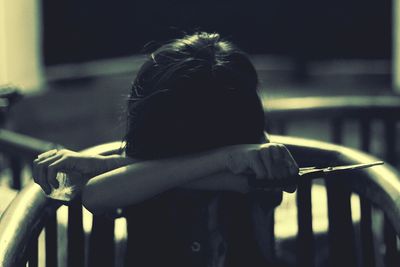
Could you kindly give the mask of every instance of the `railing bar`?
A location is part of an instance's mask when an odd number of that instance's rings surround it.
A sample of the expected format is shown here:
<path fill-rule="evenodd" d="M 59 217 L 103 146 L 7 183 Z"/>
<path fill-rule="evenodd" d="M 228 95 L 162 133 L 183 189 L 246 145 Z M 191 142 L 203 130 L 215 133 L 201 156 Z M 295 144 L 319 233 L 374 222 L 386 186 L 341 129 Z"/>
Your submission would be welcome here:
<path fill-rule="evenodd" d="M 361 245 L 363 266 L 368 267 L 372 267 L 376 266 L 375 261 L 375 256 L 374 243 L 372 229 L 372 209 L 370 201 L 364 198 L 360 197 L 361 217 L 360 225 L 361 231 Z"/>
<path fill-rule="evenodd" d="M 105 266 L 113 266 L 114 264 L 115 247 L 114 246 L 114 227 L 115 225 L 114 220 L 112 220 L 103 216 L 95 216 L 94 214 L 93 218 L 92 231 L 90 236 L 89 255 L 88 267 Z M 108 251 L 105 253 L 99 254 L 98 251 Z"/>
<path fill-rule="evenodd" d="M 312 215 L 311 192 L 312 183 L 308 180 L 304 180 L 298 185 L 297 194 L 298 223 L 297 248 L 297 266 L 309 266 L 311 267 L 315 265 L 314 260 L 315 253 L 314 249 L 314 238 L 312 226 Z"/>
<path fill-rule="evenodd" d="M 329 229 L 328 233 L 329 241 L 329 260 L 330 266 L 356 266 L 355 236 L 352 221 L 350 199 L 351 193 L 343 181 L 345 177 L 336 176 L 335 179 L 326 179 L 328 206 Z"/>
<path fill-rule="evenodd" d="M 276 253 L 276 247 L 275 228 L 275 210 L 273 210 L 268 218 L 269 222 L 268 223 L 268 233 L 271 233 L 268 237 L 269 240 L 267 241 L 270 245 L 271 247 L 271 251 L 270 249 L 269 254 L 271 258 L 271 260 L 276 261 L 277 256 Z"/>
<path fill-rule="evenodd" d="M 388 119 L 384 121 L 385 141 L 385 159 L 390 163 L 394 165 L 398 164 L 397 163 L 396 146 L 396 121 L 392 119 Z"/>
<path fill-rule="evenodd" d="M 67 261 L 68 261 L 67 266 L 70 267 L 84 267 L 84 237 L 82 219 L 82 207 L 80 199 L 75 199 L 70 205 L 68 209 L 68 239 L 67 254 L 68 252 Z"/>
<path fill-rule="evenodd" d="M 58 147 L 58 145 L 53 143 L 47 142 L 34 138 L 7 130 L 1 129 L 0 132 L 0 145 L 2 152 L 6 154 L 15 156 L 22 157 L 27 160 L 31 160 L 35 158 L 39 154 L 51 149 Z"/>
<path fill-rule="evenodd" d="M 33 241 L 30 248 L 29 255 L 28 266 L 31 267 L 38 267 L 38 239 L 37 239 Z"/>
<path fill-rule="evenodd" d="M 385 266 L 390 267 L 398 267 L 400 264 L 399 253 L 397 250 L 397 246 L 396 233 L 394 229 L 386 215 L 385 214 L 384 223 L 384 232 L 385 254 Z"/>
<path fill-rule="evenodd" d="M 57 236 L 58 238 L 57 231 L 57 220 L 56 213 L 53 215 L 49 217 L 45 230 L 45 237 L 46 245 L 45 243 L 46 253 L 46 266 L 50 266 L 54 267 L 58 266 L 57 257 L 58 253 L 57 242 Z"/>
<path fill-rule="evenodd" d="M 20 190 L 21 188 L 21 179 L 22 165 L 21 160 L 15 157 L 10 157 L 9 159 L 11 171 L 12 173 L 12 187 L 17 190 Z"/>

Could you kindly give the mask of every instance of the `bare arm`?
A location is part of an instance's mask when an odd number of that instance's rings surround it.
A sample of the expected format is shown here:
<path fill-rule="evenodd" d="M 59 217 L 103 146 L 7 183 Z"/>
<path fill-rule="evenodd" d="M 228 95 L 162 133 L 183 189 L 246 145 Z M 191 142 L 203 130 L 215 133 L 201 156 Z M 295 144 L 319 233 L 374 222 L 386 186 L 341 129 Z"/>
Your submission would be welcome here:
<path fill-rule="evenodd" d="M 257 144 L 247 144 L 230 146 L 211 151 L 189 156 L 149 161 L 137 161 L 119 156 L 109 156 L 89 155 L 66 150 L 45 153 L 39 156 L 34 163 L 34 179 L 43 189 L 47 193 L 58 185 L 56 178 L 58 172 L 65 172 L 76 186 L 83 189 L 82 196 L 83 204 L 94 213 L 104 212 L 116 208 L 140 202 L 170 189 L 177 187 L 212 190 L 224 190 L 246 192 L 248 188 L 245 175 L 251 172 L 259 179 L 282 179 L 298 174 L 298 168 L 296 163 L 284 146 L 277 144 L 270 143 L 261 145 Z M 86 183 L 92 175 L 96 176 Z"/>
<path fill-rule="evenodd" d="M 225 172 L 221 172 L 213 174 L 180 186 L 180 187 L 188 189 L 200 190 L 217 191 L 230 191 L 234 192 L 245 193 L 249 192 L 250 188 L 247 181 L 247 176 L 243 175 L 236 175 L 226 171 Z"/>
<path fill-rule="evenodd" d="M 199 155 L 194 155 L 186 157 L 149 161 L 145 161 L 139 162 L 104 173 L 91 179 L 84 188 L 82 194 L 82 201 L 86 208 L 95 213 L 101 212 L 139 202 L 152 197 L 160 193 L 179 186 L 184 185 L 202 178 L 224 171 L 226 167 L 224 154 L 221 149 Z"/>

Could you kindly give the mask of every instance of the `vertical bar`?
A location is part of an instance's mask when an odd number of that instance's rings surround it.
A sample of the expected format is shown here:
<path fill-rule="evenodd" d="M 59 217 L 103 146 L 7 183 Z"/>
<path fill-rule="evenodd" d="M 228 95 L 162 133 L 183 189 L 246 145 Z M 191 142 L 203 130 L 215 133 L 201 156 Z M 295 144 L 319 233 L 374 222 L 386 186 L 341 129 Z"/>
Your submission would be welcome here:
<path fill-rule="evenodd" d="M 329 259 L 330 266 L 356 266 L 355 236 L 352 221 L 350 199 L 351 193 L 342 179 L 338 176 L 327 180 L 326 181 L 327 188 L 328 208 L 329 229 L 328 233 L 329 241 Z"/>
<path fill-rule="evenodd" d="M 299 183 L 297 191 L 298 220 L 297 252 L 297 266 L 309 266 L 311 267 L 315 265 L 314 260 L 314 239 L 312 227 L 312 215 L 311 192 L 311 187 L 312 185 L 310 180 L 304 180 Z"/>
<path fill-rule="evenodd" d="M 375 262 L 375 258 L 374 243 L 372 229 L 372 209 L 370 201 L 367 199 L 360 197 L 361 215 L 360 227 L 361 229 L 361 240 L 362 262 L 362 266 L 369 267 L 374 267 L 376 266 Z"/>
<path fill-rule="evenodd" d="M 399 253 L 398 255 L 397 246 L 396 233 L 388 218 L 387 218 L 385 214 L 384 225 L 384 232 L 385 254 L 385 266 L 390 267 L 396 267 L 400 266 Z"/>
<path fill-rule="evenodd" d="M 114 241 L 114 229 L 115 223 L 113 219 L 110 219 L 103 216 L 99 216 L 93 215 L 93 222 L 92 231 L 90 236 L 89 255 L 89 267 L 106 266 L 113 266 L 115 261 L 114 258 L 115 254 Z M 100 252 L 106 252 L 104 253 L 98 253 Z"/>
<path fill-rule="evenodd" d="M 386 266 L 400 266 L 399 254 L 398 256 L 397 246 L 396 233 L 394 229 L 386 215 L 385 214 L 384 233 L 384 240 L 386 249 L 385 256 L 385 262 Z M 385 129 L 384 127 L 385 135 L 385 158 L 390 164 L 396 165 L 397 161 L 396 148 L 397 143 L 396 142 L 396 119 L 387 118 L 384 123 Z"/>
<path fill-rule="evenodd" d="M 366 152 L 370 152 L 371 140 L 371 131 L 370 122 L 366 120 L 362 120 L 360 123 L 360 127 L 361 143 L 361 150 L 365 151 Z"/>
<path fill-rule="evenodd" d="M 396 121 L 393 119 L 386 119 L 384 123 L 385 139 L 385 159 L 391 164 L 395 165 L 397 164 L 396 145 Z"/>
<path fill-rule="evenodd" d="M 371 203 L 367 198 L 360 197 L 361 216 L 360 221 L 361 243 L 362 262 L 362 266 L 369 267 L 376 267 L 375 258 L 374 241 L 373 237 L 372 226 L 372 208 Z M 366 152 L 370 152 L 371 146 L 371 123 L 368 119 L 364 119 L 360 121 L 360 128 L 361 150 Z"/>
<path fill-rule="evenodd" d="M 67 260 L 68 262 L 67 267 L 84 267 L 84 237 L 82 219 L 82 207 L 80 199 L 76 199 L 70 204 L 68 211 L 68 253 Z"/>
<path fill-rule="evenodd" d="M 20 190 L 21 188 L 21 177 L 22 165 L 21 160 L 15 157 L 10 157 L 9 161 L 12 174 L 13 182 L 12 187 L 17 190 Z"/>
<path fill-rule="evenodd" d="M 267 241 L 270 245 L 270 249 L 269 254 L 271 258 L 272 261 L 275 262 L 277 257 L 276 256 L 276 247 L 275 230 L 275 210 L 274 210 L 270 212 L 270 216 L 268 216 L 268 233 L 270 233 L 268 236 L 269 240 Z"/>
<path fill-rule="evenodd" d="M 350 198 L 351 194 L 350 190 L 346 186 L 344 182 L 340 180 L 339 176 L 332 179 L 327 179 L 326 182 L 328 205 L 328 210 L 329 228 L 328 232 L 329 246 L 329 263 L 331 267 L 340 266 L 356 266 L 355 236 L 352 222 Z M 331 126 L 331 139 L 333 143 L 339 144 L 343 144 L 343 120 L 339 118 L 333 118 Z"/>
<path fill-rule="evenodd" d="M 331 129 L 331 139 L 333 143 L 338 144 L 342 144 L 343 126 L 343 121 L 341 120 L 342 119 L 336 118 L 332 120 Z"/>
<path fill-rule="evenodd" d="M 58 253 L 57 242 L 57 220 L 56 213 L 54 213 L 54 214 L 50 216 L 46 225 L 45 232 L 45 242 L 46 254 L 45 252 L 46 258 L 46 266 L 52 266 L 57 267 L 58 265 L 57 257 Z"/>
<path fill-rule="evenodd" d="M 30 248 L 29 255 L 28 266 L 31 267 L 37 267 L 38 265 L 38 241 L 37 239 L 33 241 Z"/>

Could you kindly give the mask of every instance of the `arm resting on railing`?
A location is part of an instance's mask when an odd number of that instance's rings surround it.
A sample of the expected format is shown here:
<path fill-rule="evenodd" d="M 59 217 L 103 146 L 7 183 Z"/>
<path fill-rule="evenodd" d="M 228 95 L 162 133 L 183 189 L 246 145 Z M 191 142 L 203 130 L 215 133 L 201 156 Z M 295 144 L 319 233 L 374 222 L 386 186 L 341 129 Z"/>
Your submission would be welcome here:
<path fill-rule="evenodd" d="M 286 148 L 282 145 L 269 143 L 270 144 L 239 145 L 222 148 L 197 154 L 180 157 L 138 162 L 100 175 L 90 180 L 84 188 L 82 197 L 83 203 L 90 211 L 97 213 L 137 203 L 176 187 L 185 187 L 194 189 L 223 190 L 245 192 L 249 190 L 245 176 L 250 172 L 255 174 L 258 179 L 285 179 L 292 177 L 298 173 L 298 166 Z M 282 189 L 292 192 L 296 188 L 291 187 Z"/>

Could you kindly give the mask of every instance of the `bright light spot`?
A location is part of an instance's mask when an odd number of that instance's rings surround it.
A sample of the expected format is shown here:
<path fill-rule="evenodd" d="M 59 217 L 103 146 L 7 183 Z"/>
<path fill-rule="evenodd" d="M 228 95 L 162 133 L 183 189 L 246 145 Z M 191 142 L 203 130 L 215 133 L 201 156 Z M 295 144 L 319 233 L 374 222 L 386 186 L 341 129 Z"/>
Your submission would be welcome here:
<path fill-rule="evenodd" d="M 327 231 L 329 223 L 328 222 L 328 213 L 327 198 L 327 194 L 326 187 L 321 185 L 313 185 L 311 193 L 312 201 L 312 219 L 313 229 L 314 233 L 322 233 Z"/>
<path fill-rule="evenodd" d="M 82 207 L 83 215 L 83 229 L 85 233 L 90 233 L 92 229 L 93 221 L 93 217 L 92 213 L 88 211 L 85 207 Z"/>
<path fill-rule="evenodd" d="M 282 203 L 276 208 L 275 213 L 275 224 L 274 229 L 276 238 L 286 238 L 291 237 L 297 235 L 298 230 L 297 217 L 296 193 L 290 194 L 284 192 L 283 195 Z"/>
<path fill-rule="evenodd" d="M 358 195 L 352 192 L 350 200 L 351 206 L 351 211 L 352 221 L 355 222 L 359 222 L 360 220 L 361 215 L 360 204 L 360 199 Z"/>
<path fill-rule="evenodd" d="M 127 222 L 126 218 L 122 217 L 115 219 L 114 237 L 114 240 L 117 242 L 121 240 L 126 240 L 127 238 Z"/>

